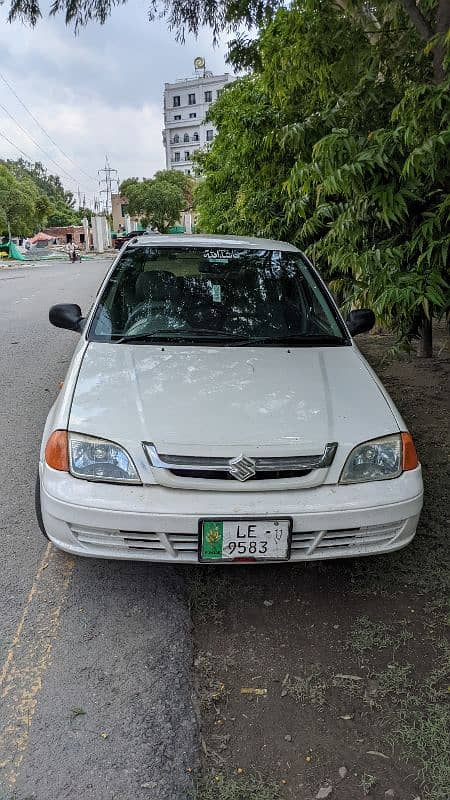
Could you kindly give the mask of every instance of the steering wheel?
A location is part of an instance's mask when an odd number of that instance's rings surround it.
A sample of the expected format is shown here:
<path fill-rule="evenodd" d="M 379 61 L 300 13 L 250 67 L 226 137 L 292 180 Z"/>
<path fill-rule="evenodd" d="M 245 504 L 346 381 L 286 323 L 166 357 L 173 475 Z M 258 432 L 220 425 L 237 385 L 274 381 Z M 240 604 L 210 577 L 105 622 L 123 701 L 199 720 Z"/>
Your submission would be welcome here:
<path fill-rule="evenodd" d="M 222 329 L 224 320 L 227 318 L 227 311 L 223 306 L 219 304 L 215 306 L 200 307 L 187 309 L 185 315 L 186 320 L 193 330 L 197 328 L 206 328 L 219 331 Z"/>

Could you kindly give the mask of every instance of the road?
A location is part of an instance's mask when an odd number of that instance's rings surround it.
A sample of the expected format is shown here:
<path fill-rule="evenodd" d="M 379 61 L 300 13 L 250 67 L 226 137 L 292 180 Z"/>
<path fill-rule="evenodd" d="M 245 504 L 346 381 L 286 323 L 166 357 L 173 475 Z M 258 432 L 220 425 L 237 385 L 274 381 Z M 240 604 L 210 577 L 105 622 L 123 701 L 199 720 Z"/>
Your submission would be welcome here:
<path fill-rule="evenodd" d="M 191 702 L 191 649 L 190 622 L 182 577 L 172 568 L 125 562 L 73 559 L 53 549 L 40 534 L 34 517 L 34 489 L 40 437 L 45 418 L 67 369 L 77 334 L 52 328 L 48 322 L 48 306 L 58 302 L 78 302 L 86 312 L 109 264 L 107 259 L 79 263 L 51 263 L 0 270 L 0 531 L 2 543 L 0 610 L 0 692 L 0 800 L 141 800 L 180 800 L 189 786 L 196 753 L 196 719 Z"/>

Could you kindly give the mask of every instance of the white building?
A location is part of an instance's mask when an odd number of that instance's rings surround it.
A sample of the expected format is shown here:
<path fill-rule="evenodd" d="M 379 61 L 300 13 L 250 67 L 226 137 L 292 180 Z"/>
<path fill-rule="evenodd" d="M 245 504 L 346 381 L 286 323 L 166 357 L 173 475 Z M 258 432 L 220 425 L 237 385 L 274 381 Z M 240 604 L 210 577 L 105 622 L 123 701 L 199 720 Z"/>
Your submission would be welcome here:
<path fill-rule="evenodd" d="M 201 76 L 180 80 L 173 83 L 165 83 L 164 96 L 164 121 L 163 140 L 166 157 L 166 168 L 183 172 L 189 175 L 193 173 L 192 157 L 194 152 L 213 140 L 215 133 L 214 126 L 210 123 L 205 123 L 206 114 L 212 102 L 217 99 L 224 86 L 233 80 L 233 76 L 226 74 L 215 76 L 209 72 L 205 72 Z"/>

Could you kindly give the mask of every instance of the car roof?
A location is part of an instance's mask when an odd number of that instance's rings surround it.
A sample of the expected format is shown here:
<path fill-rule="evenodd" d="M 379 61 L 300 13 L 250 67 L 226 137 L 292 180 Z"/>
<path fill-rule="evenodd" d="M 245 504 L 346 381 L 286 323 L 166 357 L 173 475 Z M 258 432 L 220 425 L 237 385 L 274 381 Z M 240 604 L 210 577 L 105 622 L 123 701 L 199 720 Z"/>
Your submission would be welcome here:
<path fill-rule="evenodd" d="M 255 237 L 234 236 L 207 234 L 148 234 L 140 236 L 134 246 L 139 247 L 154 245 L 158 247 L 172 246 L 191 247 L 204 247 L 227 248 L 231 247 L 261 250 L 271 250 L 293 252 L 300 252 L 295 246 L 285 242 Z"/>

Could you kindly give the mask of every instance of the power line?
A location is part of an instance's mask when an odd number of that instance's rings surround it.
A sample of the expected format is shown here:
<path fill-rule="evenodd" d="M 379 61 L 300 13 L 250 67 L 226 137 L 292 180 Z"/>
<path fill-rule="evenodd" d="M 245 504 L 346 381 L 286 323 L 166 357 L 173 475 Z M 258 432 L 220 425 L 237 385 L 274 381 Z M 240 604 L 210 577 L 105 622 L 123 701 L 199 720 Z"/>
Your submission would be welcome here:
<path fill-rule="evenodd" d="M 80 167 L 76 163 L 55 141 L 40 123 L 17 94 L 0 71 L 0 77 L 29 115 L 56 148 L 81 172 L 92 181 L 96 182 L 95 178 L 87 173 Z"/>
<path fill-rule="evenodd" d="M 69 173 L 57 162 L 53 159 L 51 155 L 47 153 L 44 149 L 18 121 L 14 118 L 3 104 L 0 103 L 0 107 L 10 118 L 25 135 L 29 138 L 31 142 L 43 152 L 47 159 L 51 161 L 61 171 L 73 181 L 78 185 L 79 181 L 73 176 Z"/>
<path fill-rule="evenodd" d="M 0 136 L 4 139 L 13 147 L 19 152 L 29 161 L 33 164 L 33 158 L 26 153 L 14 143 L 4 134 L 0 131 Z"/>
<path fill-rule="evenodd" d="M 118 192 L 118 173 L 117 169 L 111 168 L 109 164 L 108 158 L 106 155 L 105 162 L 105 167 L 97 171 L 100 177 L 104 172 L 105 177 L 99 179 L 100 195 L 106 194 L 106 200 L 105 204 L 106 212 L 110 213 L 112 206 L 113 183 L 117 184 L 117 194 Z M 105 189 L 101 188 L 104 183 Z"/>
<path fill-rule="evenodd" d="M 0 131 L 0 136 L 19 152 L 22 155 L 31 163 L 35 162 L 34 161 L 32 157 L 24 151 L 8 138 L 5 134 Z"/>

